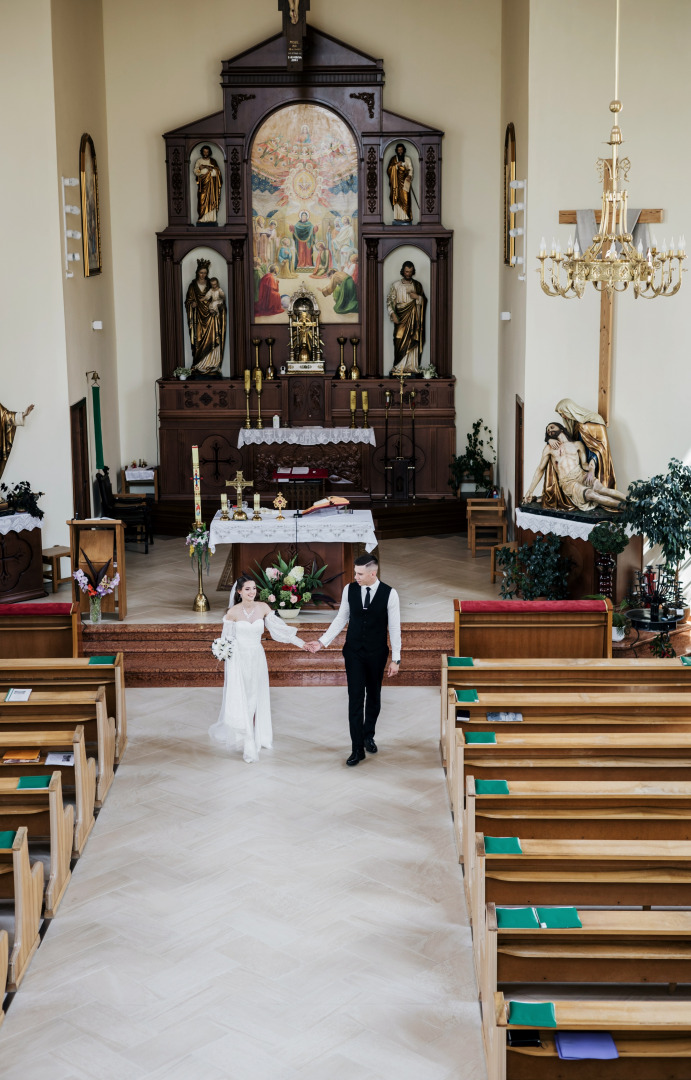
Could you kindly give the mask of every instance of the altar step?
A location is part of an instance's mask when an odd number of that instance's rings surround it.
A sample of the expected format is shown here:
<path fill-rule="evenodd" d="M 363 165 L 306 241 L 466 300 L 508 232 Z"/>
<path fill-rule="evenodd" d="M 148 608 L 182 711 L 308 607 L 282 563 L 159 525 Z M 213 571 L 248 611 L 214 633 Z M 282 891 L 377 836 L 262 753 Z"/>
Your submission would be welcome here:
<path fill-rule="evenodd" d="M 218 635 L 218 627 L 189 624 L 148 624 L 102 623 L 96 626 L 85 624 L 83 637 L 85 655 L 107 655 L 119 652 L 124 654 L 126 685 L 132 687 L 199 686 L 221 686 L 223 682 L 223 667 L 210 653 L 211 642 Z M 330 648 L 313 655 L 269 639 L 264 640 L 271 683 L 276 686 L 346 685 L 341 648 L 344 634 Z M 453 652 L 453 625 L 449 623 L 407 623 L 402 626 L 403 661 L 396 685 L 438 686 L 440 681 L 440 655 Z M 314 640 L 324 632 L 328 624 L 297 624 L 307 640 Z"/>

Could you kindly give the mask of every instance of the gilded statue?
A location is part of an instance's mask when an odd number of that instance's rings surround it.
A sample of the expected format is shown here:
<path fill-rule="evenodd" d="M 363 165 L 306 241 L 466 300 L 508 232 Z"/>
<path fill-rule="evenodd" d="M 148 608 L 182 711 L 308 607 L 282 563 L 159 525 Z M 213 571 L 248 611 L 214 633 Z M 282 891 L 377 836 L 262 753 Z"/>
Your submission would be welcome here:
<path fill-rule="evenodd" d="M 7 409 L 0 402 L 0 479 L 1 479 L 8 461 L 14 439 L 16 428 L 24 425 L 25 418 L 35 409 L 32 403 L 24 412 L 14 412 Z"/>
<path fill-rule="evenodd" d="M 189 285 L 186 296 L 185 303 L 193 362 L 193 372 L 206 376 L 219 373 L 222 364 L 225 342 L 227 323 L 225 295 L 216 277 L 209 278 L 210 260 L 198 259 L 195 279 Z"/>
<path fill-rule="evenodd" d="M 311 319 L 308 312 L 303 308 L 293 326 L 295 353 L 299 362 L 310 362 L 313 358 L 313 352 L 315 341 L 315 336 L 318 332 L 318 321 Z"/>
<path fill-rule="evenodd" d="M 212 155 L 212 148 L 208 145 L 203 145 L 200 151 L 201 156 L 194 162 L 193 171 L 196 178 L 198 224 L 216 224 L 220 204 L 222 186 L 223 182 L 221 170 L 217 162 Z"/>
<path fill-rule="evenodd" d="M 581 408 L 569 399 L 563 399 L 556 409 L 565 421 L 565 425 L 554 421 L 548 424 L 545 431 L 545 447 L 525 498 L 526 502 L 534 501 L 533 491 L 544 477 L 543 490 L 540 502 L 545 509 L 591 511 L 599 507 L 616 510 L 627 497 L 614 487 L 614 477 L 604 421 L 599 415 Z M 603 483 L 601 476 L 610 482 Z"/>
<path fill-rule="evenodd" d="M 398 143 L 395 148 L 395 153 L 390 159 L 387 166 L 387 173 L 389 181 L 390 202 L 393 210 L 394 223 L 411 223 L 413 219 L 411 196 L 411 187 L 413 175 L 413 166 L 410 158 L 403 143 Z"/>
<path fill-rule="evenodd" d="M 420 369 L 420 362 L 425 342 L 425 318 L 427 301 L 422 284 L 414 277 L 415 267 L 412 262 L 406 260 L 401 268 L 401 277 L 391 285 L 387 299 L 387 307 L 390 319 L 394 324 L 393 340 L 394 348 L 394 365 L 391 374 L 398 375 L 405 373 L 416 374 Z"/>

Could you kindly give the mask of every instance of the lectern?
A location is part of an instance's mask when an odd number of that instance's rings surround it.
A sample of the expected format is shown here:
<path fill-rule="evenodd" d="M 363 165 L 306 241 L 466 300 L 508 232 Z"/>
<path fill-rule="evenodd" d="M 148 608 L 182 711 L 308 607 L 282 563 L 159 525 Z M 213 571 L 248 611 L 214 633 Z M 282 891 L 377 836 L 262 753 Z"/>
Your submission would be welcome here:
<path fill-rule="evenodd" d="M 70 531 L 71 572 L 81 569 L 88 573 L 88 566 L 83 556 L 87 555 L 96 572 L 111 559 L 107 576 L 111 578 L 116 571 L 120 573 L 120 581 L 115 591 L 102 597 L 102 612 L 117 612 L 118 619 L 123 620 L 127 613 L 126 600 L 126 588 L 124 523 L 116 519 L 79 519 L 67 521 Z M 89 611 L 89 595 L 80 591 L 77 583 L 73 578 L 73 599 L 80 604 L 80 612 Z"/>

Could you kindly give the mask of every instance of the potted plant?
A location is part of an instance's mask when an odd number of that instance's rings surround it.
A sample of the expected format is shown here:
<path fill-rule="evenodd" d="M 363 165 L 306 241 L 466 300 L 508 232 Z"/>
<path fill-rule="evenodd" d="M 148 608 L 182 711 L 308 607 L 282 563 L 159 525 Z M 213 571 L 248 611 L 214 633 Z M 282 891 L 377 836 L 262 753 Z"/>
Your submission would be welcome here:
<path fill-rule="evenodd" d="M 622 641 L 630 629 L 632 624 L 626 613 L 631 606 L 630 600 L 624 598 L 618 606 L 613 607 L 612 622 L 612 642 Z M 585 596 L 584 599 L 594 599 L 603 600 L 612 598 L 602 593 Z"/>
<path fill-rule="evenodd" d="M 184 367 L 177 367 L 172 373 L 173 377 L 178 379 L 181 381 L 185 381 L 190 375 L 193 369 Z"/>
<path fill-rule="evenodd" d="M 602 521 L 593 528 L 588 537 L 589 541 L 597 553 L 595 564 L 598 575 L 598 588 L 600 594 L 612 599 L 613 591 L 613 576 L 616 565 L 616 556 L 625 550 L 629 542 L 629 537 L 621 524 L 611 521 Z"/>
<path fill-rule="evenodd" d="M 0 490 L 3 506 L 0 513 L 5 516 L 21 513 L 27 513 L 40 520 L 44 517 L 44 513 L 38 505 L 38 499 L 46 493 L 32 491 L 29 481 L 21 481 L 10 488 L 4 483 L 0 484 Z"/>
<path fill-rule="evenodd" d="M 419 369 L 421 373 L 426 380 L 432 379 L 437 377 L 436 367 L 431 363 Z"/>
<path fill-rule="evenodd" d="M 658 474 L 647 480 L 639 480 L 630 484 L 622 513 L 622 522 L 630 527 L 634 533 L 646 536 L 651 546 L 659 545 L 666 563 L 673 570 L 677 581 L 680 565 L 691 549 L 691 467 L 684 465 L 680 460 L 673 458 L 668 463 L 668 472 Z"/>
<path fill-rule="evenodd" d="M 554 534 L 543 537 L 537 537 L 533 545 L 524 544 L 515 549 L 505 548 L 498 548 L 496 552 L 496 564 L 504 571 L 500 594 L 503 599 L 512 599 L 518 597 L 527 600 L 545 599 L 550 600 L 566 599 L 568 587 L 568 575 L 571 565 L 571 560 L 561 555 L 561 539 Z"/>
<path fill-rule="evenodd" d="M 453 491 L 454 495 L 458 496 L 463 482 L 468 476 L 474 483 L 476 492 L 486 491 L 488 487 L 487 473 L 496 462 L 496 453 L 491 430 L 481 418 L 473 423 L 471 432 L 467 433 L 467 446 L 465 452 L 460 456 L 454 455 L 450 465 L 451 477 L 448 482 Z M 486 437 L 486 449 L 485 441 L 482 437 L 483 433 Z"/>
<path fill-rule="evenodd" d="M 310 602 L 331 602 L 330 597 L 315 591 L 325 584 L 322 579 L 327 566 L 317 569 L 315 561 L 308 572 L 304 566 L 296 565 L 297 557 L 293 556 L 289 562 L 283 560 L 279 551 L 275 565 L 264 568 L 252 572 L 258 584 L 260 601 L 267 603 L 279 616 L 285 619 L 297 618 L 303 604 Z"/>

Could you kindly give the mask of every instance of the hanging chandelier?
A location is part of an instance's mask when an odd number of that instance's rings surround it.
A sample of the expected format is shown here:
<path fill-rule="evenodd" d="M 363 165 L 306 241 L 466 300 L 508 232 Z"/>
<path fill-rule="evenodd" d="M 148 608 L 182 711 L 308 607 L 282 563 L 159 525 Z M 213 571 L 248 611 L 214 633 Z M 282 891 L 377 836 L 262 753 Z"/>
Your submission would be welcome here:
<path fill-rule="evenodd" d="M 618 149 L 623 141 L 617 115 L 623 108 L 618 96 L 619 66 L 619 12 L 620 0 L 616 0 L 615 59 L 615 95 L 608 108 L 615 116 L 608 143 L 611 148 L 611 159 L 599 159 L 597 165 L 603 185 L 600 229 L 585 252 L 580 251 L 577 238 L 574 245 L 571 236 L 564 254 L 554 239 L 549 254 L 543 237 L 538 257 L 541 288 L 547 295 L 567 298 L 582 297 L 588 281 L 600 292 L 623 292 L 632 284 L 635 297 L 671 296 L 679 291 L 684 270 L 682 263 L 686 260 L 684 236 L 680 237 L 676 250 L 673 237 L 668 247 L 665 239 L 659 251 L 654 236 L 645 252 L 641 241 L 635 247 L 627 226 L 627 190 L 620 190 L 620 183 L 628 181 L 629 158 L 619 158 Z"/>

